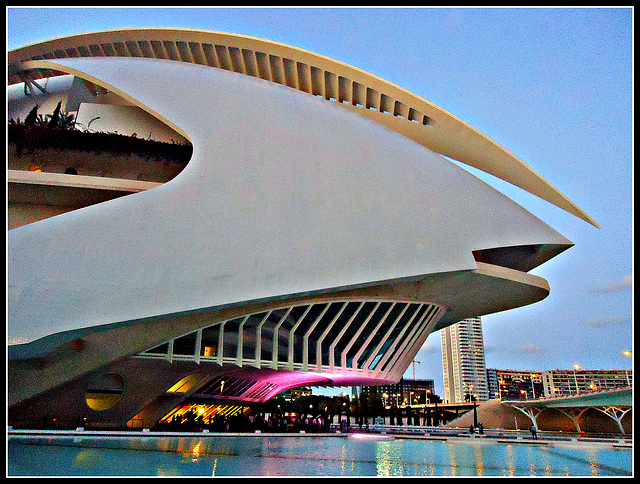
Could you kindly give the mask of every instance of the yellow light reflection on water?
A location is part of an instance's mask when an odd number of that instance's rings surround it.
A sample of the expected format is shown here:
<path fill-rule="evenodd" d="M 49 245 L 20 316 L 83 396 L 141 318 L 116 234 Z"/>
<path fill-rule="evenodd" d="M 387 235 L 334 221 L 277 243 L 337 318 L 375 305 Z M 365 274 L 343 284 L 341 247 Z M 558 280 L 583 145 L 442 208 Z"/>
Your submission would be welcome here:
<path fill-rule="evenodd" d="M 199 461 L 201 456 L 202 450 L 203 445 L 202 440 L 199 440 L 195 447 L 191 450 L 190 456 L 191 458 L 191 462 L 195 463 Z"/>
<path fill-rule="evenodd" d="M 516 472 L 515 459 L 513 445 L 509 444 L 507 446 L 507 458 L 506 462 L 507 468 L 505 471 L 506 472 L 508 476 L 514 476 Z"/>
<path fill-rule="evenodd" d="M 553 467 L 551 463 L 551 456 L 547 448 L 542 447 L 541 452 L 542 450 L 541 457 L 541 462 L 540 467 L 544 468 L 544 476 L 552 476 L 553 471 Z"/>
<path fill-rule="evenodd" d="M 475 450 L 476 466 L 476 475 L 479 476 L 483 476 L 484 472 L 484 466 L 482 448 L 478 446 Z"/>
<path fill-rule="evenodd" d="M 380 444 L 388 444 L 386 445 L 378 445 L 376 448 L 376 453 L 375 457 L 376 465 L 376 471 L 378 476 L 391 476 L 391 466 L 390 447 L 387 442 L 380 442 Z"/>
<path fill-rule="evenodd" d="M 600 476 L 600 467 L 597 461 L 597 452 L 593 449 L 587 449 L 587 457 L 590 468 L 590 476 Z"/>
<path fill-rule="evenodd" d="M 449 460 L 450 460 L 449 464 L 451 471 L 451 476 L 455 477 L 457 474 L 457 465 L 455 453 L 456 446 L 451 444 L 447 444 L 448 451 L 449 455 Z M 443 475 L 447 475 L 446 473 L 446 469 L 443 469 Z"/>
<path fill-rule="evenodd" d="M 423 462 L 424 470 L 424 475 L 434 476 L 436 471 L 436 464 L 435 449 L 436 449 L 435 445 L 428 445 L 425 449 Z"/>
<path fill-rule="evenodd" d="M 380 441 L 376 443 L 376 452 L 375 456 L 377 476 L 401 476 L 405 475 L 405 470 L 403 466 L 402 449 L 402 442 L 398 441 Z"/>
<path fill-rule="evenodd" d="M 74 468 L 83 469 L 90 469 L 100 463 L 102 453 L 97 449 L 86 448 L 77 453 L 73 466 Z"/>

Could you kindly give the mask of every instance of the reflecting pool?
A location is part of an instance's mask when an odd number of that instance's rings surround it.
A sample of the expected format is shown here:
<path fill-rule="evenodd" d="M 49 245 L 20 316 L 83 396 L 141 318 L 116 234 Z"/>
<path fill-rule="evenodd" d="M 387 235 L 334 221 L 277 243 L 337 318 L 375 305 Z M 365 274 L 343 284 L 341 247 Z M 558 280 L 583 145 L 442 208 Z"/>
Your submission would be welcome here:
<path fill-rule="evenodd" d="M 447 441 L 402 439 L 357 439 L 345 437 L 277 436 L 96 437 L 70 436 L 11 437 L 8 442 L 8 475 L 13 476 L 311 476 L 576 476 L 632 476 L 632 449 L 590 444 L 558 445 L 536 445 L 517 443 L 502 443 L 487 439 L 451 439 Z"/>

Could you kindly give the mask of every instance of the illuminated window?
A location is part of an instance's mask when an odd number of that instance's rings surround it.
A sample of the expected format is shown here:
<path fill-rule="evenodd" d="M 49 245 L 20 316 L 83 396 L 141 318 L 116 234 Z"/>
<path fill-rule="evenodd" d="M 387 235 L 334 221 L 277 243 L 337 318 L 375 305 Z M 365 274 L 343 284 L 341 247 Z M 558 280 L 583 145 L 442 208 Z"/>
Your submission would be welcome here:
<path fill-rule="evenodd" d="M 165 392 L 168 393 L 185 393 L 194 386 L 197 381 L 196 375 L 188 375 L 180 380 Z"/>
<path fill-rule="evenodd" d="M 144 427 L 144 422 L 143 413 L 141 412 L 135 416 L 131 419 L 126 424 L 128 428 L 136 429 L 140 429 Z"/>
<path fill-rule="evenodd" d="M 202 330 L 201 352 L 201 356 L 206 357 L 213 357 L 217 356 L 217 351 L 219 340 L 220 325 L 216 324 L 216 325 L 206 328 Z"/>

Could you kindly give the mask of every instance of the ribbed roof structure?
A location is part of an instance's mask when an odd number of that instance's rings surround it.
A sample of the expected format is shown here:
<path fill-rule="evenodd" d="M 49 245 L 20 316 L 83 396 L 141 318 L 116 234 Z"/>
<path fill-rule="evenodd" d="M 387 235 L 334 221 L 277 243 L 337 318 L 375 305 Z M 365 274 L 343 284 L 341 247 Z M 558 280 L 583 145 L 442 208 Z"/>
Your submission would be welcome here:
<path fill-rule="evenodd" d="M 22 48 L 9 52 L 9 84 L 55 75 L 55 71 L 45 69 L 52 66 L 40 61 L 79 57 L 143 57 L 193 63 L 236 72 L 270 81 L 323 98 L 345 108 L 350 109 L 407 137 L 436 152 L 474 167 L 517 186 L 559 207 L 597 227 L 597 223 L 557 189 L 512 153 L 479 131 L 440 107 L 406 90 L 365 71 L 330 58 L 288 45 L 247 36 L 200 30 L 164 28 L 144 28 L 96 32 L 60 38 Z"/>

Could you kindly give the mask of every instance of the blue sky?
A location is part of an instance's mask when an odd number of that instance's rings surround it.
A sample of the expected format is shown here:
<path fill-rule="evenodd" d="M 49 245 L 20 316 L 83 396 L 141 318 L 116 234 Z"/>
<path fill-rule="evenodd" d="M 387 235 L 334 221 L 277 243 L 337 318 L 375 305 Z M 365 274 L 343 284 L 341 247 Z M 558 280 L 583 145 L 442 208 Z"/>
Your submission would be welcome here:
<path fill-rule="evenodd" d="M 225 8 L 221 9 L 7 8 L 7 34 L 8 50 L 56 37 L 106 29 L 133 27 L 176 27 L 204 29 L 249 35 L 293 45 L 354 65 L 408 89 L 460 117 L 518 156 L 575 202 L 602 226 L 601 230 L 517 188 L 470 168 L 464 167 L 516 201 L 575 243 L 574 247 L 531 272 L 548 280 L 552 294 L 535 305 L 483 317 L 487 367 L 538 370 L 569 368 L 578 363 L 584 368 L 632 368 L 632 359 L 621 355 L 621 350 L 632 350 L 633 316 L 632 279 L 633 213 L 632 8 L 504 9 L 500 8 L 386 9 Z M 440 334 L 432 334 L 416 358 L 416 378 L 434 378 L 437 392 L 442 393 Z M 411 366 L 405 376 L 412 377 Z"/>

